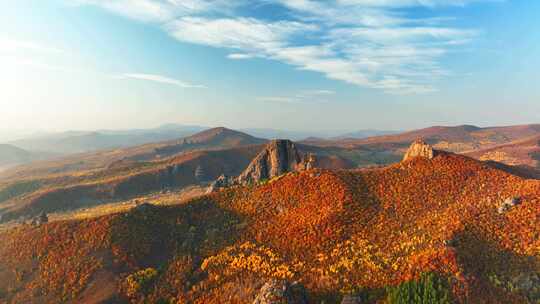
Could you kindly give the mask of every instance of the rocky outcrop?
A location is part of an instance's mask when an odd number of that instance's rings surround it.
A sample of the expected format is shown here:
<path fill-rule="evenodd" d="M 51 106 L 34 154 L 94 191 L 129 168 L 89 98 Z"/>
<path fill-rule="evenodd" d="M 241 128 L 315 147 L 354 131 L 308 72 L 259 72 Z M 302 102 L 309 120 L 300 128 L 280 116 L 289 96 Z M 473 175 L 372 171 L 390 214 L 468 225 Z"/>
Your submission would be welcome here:
<path fill-rule="evenodd" d="M 315 155 L 311 153 L 307 154 L 302 154 L 291 140 L 274 140 L 267 145 L 251 162 L 248 166 L 238 177 L 234 178 L 222 175 L 208 186 L 207 194 L 220 189 L 236 185 L 247 185 L 256 183 L 276 177 L 286 173 L 314 169 L 317 165 L 317 159 Z"/>
<path fill-rule="evenodd" d="M 303 168 L 302 169 L 308 170 L 316 168 L 317 160 L 315 154 L 309 153 L 303 162 Z"/>
<path fill-rule="evenodd" d="M 307 304 L 307 298 L 305 290 L 302 286 L 296 283 L 290 283 L 286 281 L 282 280 L 273 279 L 263 285 L 263 287 L 259 291 L 256 298 L 252 304 Z"/>
<path fill-rule="evenodd" d="M 432 159 L 435 155 L 435 151 L 432 147 L 432 146 L 426 143 L 422 140 L 418 139 L 414 142 L 413 142 L 407 151 L 402 161 L 406 161 L 417 157 L 421 157 L 429 159 Z"/>
<path fill-rule="evenodd" d="M 508 211 L 513 207 L 519 204 L 521 200 L 520 199 L 519 197 L 510 197 L 503 201 L 498 207 L 498 213 L 501 214 L 502 214 Z"/>
<path fill-rule="evenodd" d="M 222 188 L 225 188 L 233 185 L 236 183 L 235 179 L 226 175 L 222 174 L 222 175 L 218 177 L 215 181 L 210 184 L 207 190 L 207 193 L 211 193 L 218 190 Z"/>
<path fill-rule="evenodd" d="M 312 168 L 314 161 L 314 157 L 304 157 L 298 150 L 295 144 L 289 140 L 274 140 L 266 146 L 266 147 L 250 164 L 247 168 L 238 178 L 238 183 L 243 184 L 249 184 L 272 178 L 288 172 L 300 171 Z"/>
<path fill-rule="evenodd" d="M 45 212 L 41 212 L 38 216 L 34 217 L 31 222 L 31 225 L 35 226 L 39 226 L 43 224 L 48 223 L 48 216 Z"/>

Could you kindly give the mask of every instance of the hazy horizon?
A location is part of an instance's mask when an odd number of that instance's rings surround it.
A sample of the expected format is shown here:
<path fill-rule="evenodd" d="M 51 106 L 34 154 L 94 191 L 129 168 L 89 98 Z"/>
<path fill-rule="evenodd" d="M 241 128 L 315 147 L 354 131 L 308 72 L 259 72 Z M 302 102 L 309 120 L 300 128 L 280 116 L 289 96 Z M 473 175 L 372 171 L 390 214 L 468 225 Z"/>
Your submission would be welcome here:
<path fill-rule="evenodd" d="M 0 134 L 110 129 L 147 129 L 170 123 L 207 126 L 225 126 L 233 129 L 262 128 L 297 131 L 411 130 L 436 125 L 454 125 L 471 124 L 480 126 L 521 125 L 540 121 L 540 88 L 533 82 L 540 77 L 540 32 L 536 12 L 540 10 L 540 3 L 521 0 L 432 0 L 428 1 L 406 0 L 376 1 L 345 0 L 325 1 L 294 0 L 228 1 L 192 0 L 180 2 L 155 0 L 56 0 L 46 1 L 26 0 L 6 5 L 0 13 L 0 43 L 2 124 Z"/>

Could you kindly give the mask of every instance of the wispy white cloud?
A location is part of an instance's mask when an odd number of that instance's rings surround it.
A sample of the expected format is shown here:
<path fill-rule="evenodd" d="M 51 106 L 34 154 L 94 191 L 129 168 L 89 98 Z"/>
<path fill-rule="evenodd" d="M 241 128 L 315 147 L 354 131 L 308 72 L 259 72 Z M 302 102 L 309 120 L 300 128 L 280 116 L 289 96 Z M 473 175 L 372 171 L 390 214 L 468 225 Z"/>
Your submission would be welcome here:
<path fill-rule="evenodd" d="M 255 57 L 254 55 L 245 53 L 232 53 L 227 55 L 227 58 L 235 60 L 248 59 Z"/>
<path fill-rule="evenodd" d="M 307 31 L 316 29 L 316 26 L 298 22 L 290 21 L 266 22 L 253 18 L 224 18 L 216 19 L 197 17 L 185 17 L 167 24 L 166 27 L 172 36 L 179 40 L 192 43 L 249 51 L 265 52 L 266 51 L 270 52 L 274 49 L 284 47 L 295 34 L 303 34 Z"/>
<path fill-rule="evenodd" d="M 74 0 L 79 3 L 92 4 L 135 19 L 154 22 L 179 41 L 231 50 L 228 59 L 238 60 L 257 57 L 283 62 L 299 69 L 323 74 L 328 78 L 360 86 L 398 94 L 428 93 L 436 90 L 436 81 L 450 73 L 441 64 L 441 59 L 452 54 L 453 50 L 468 43 L 481 33 L 476 30 L 449 26 L 454 17 L 437 15 L 437 8 L 445 6 L 465 6 L 474 2 L 495 2 L 504 0 L 332 0 L 326 1 L 304 0 L 260 0 L 254 1 L 236 0 Z M 286 13 L 278 20 L 263 19 L 245 13 L 267 5 L 279 5 Z M 428 7 L 434 16 L 419 17 L 411 16 L 407 8 Z M 250 10 L 240 10 L 248 5 Z"/>
<path fill-rule="evenodd" d="M 206 88 L 205 86 L 186 82 L 176 79 L 160 75 L 150 74 L 128 73 L 119 76 L 119 78 L 124 79 L 131 79 L 148 81 L 166 84 L 178 86 L 184 88 Z"/>
<path fill-rule="evenodd" d="M 338 0 L 338 2 L 342 4 L 367 6 L 374 7 L 389 7 L 394 8 L 403 7 L 424 6 L 428 7 L 447 6 L 464 6 L 471 3 L 476 2 L 499 2 L 505 0 Z"/>
<path fill-rule="evenodd" d="M 275 103 L 323 103 L 328 101 L 323 98 L 335 94 L 335 91 L 330 90 L 319 89 L 321 90 L 303 90 L 298 93 L 291 96 L 265 96 L 257 98 L 259 101 Z"/>

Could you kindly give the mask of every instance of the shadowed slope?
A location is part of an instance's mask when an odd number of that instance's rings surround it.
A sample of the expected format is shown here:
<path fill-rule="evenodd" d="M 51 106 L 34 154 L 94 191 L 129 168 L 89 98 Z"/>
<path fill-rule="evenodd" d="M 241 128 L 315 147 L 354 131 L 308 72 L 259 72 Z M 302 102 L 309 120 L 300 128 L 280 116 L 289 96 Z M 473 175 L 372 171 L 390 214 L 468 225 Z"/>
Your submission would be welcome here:
<path fill-rule="evenodd" d="M 222 174 L 237 175 L 245 168 L 260 149 L 259 145 L 241 148 L 215 151 L 205 151 L 188 153 L 159 162 L 132 164 L 125 166 L 116 166 L 83 178 L 74 178 L 62 181 L 54 180 L 47 181 L 47 184 L 32 182 L 21 183 L 22 186 L 34 186 L 26 192 L 20 192 L 13 196 L 6 196 L 6 201 L 0 201 L 0 212 L 3 221 L 24 217 L 34 216 L 42 212 L 53 212 L 97 205 L 109 202 L 127 199 L 135 196 L 172 188 L 181 188 L 201 182 L 195 173 L 198 167 L 205 172 L 204 178 L 208 181 L 215 179 Z"/>

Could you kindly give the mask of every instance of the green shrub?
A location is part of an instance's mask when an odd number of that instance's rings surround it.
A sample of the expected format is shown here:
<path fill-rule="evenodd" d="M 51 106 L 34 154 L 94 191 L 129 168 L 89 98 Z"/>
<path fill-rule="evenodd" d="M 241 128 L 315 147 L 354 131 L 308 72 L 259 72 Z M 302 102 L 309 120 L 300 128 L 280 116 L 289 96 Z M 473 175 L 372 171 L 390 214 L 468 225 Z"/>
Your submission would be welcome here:
<path fill-rule="evenodd" d="M 144 293 L 151 285 L 158 274 L 157 270 L 153 268 L 149 268 L 142 270 L 138 271 L 128 276 L 125 281 L 126 289 L 126 294 L 131 297 L 132 297 L 139 293 Z"/>
<path fill-rule="evenodd" d="M 392 304 L 448 304 L 452 303 L 451 297 L 451 293 L 448 282 L 439 275 L 432 273 L 424 273 L 418 281 L 410 281 L 402 283 L 395 287 L 388 288 L 388 301 Z"/>

